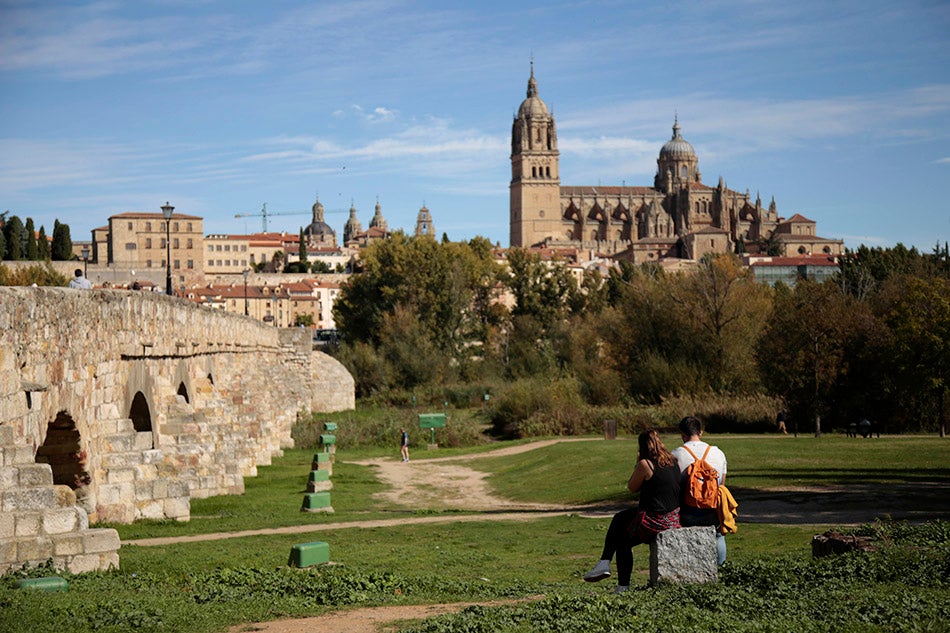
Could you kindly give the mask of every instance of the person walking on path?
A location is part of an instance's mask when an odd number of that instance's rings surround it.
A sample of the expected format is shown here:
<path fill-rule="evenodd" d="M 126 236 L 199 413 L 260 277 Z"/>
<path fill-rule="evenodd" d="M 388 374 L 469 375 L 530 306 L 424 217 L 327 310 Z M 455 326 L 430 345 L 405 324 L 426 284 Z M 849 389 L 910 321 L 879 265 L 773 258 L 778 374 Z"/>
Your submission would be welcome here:
<path fill-rule="evenodd" d="M 726 457 L 719 447 L 709 445 L 701 439 L 703 434 L 702 424 L 699 419 L 690 416 L 682 419 L 678 425 L 684 445 L 671 451 L 685 479 L 688 467 L 698 458 L 704 459 L 718 474 L 718 485 L 724 485 L 727 469 Z M 704 526 L 716 526 L 717 562 L 721 566 L 726 560 L 726 546 L 724 537 L 719 530 L 719 518 L 717 508 L 697 508 L 684 504 L 680 507 L 680 519 L 683 527 Z"/>
<path fill-rule="evenodd" d="M 68 287 L 72 289 L 92 289 L 92 284 L 83 274 L 82 269 L 75 269 L 74 278 L 69 282 Z"/>
<path fill-rule="evenodd" d="M 641 432 L 638 438 L 639 451 L 635 468 L 627 483 L 627 488 L 632 493 L 641 493 L 638 507 L 623 510 L 614 515 L 608 528 L 601 557 L 593 569 L 584 576 L 586 582 L 597 582 L 609 577 L 611 559 L 616 556 L 618 583 L 614 593 L 622 593 L 628 591 L 633 567 L 632 546 L 654 542 L 657 532 L 680 527 L 679 513 L 681 477 L 677 461 L 663 444 L 655 430 Z"/>
<path fill-rule="evenodd" d="M 405 428 L 401 428 L 401 444 L 400 449 L 402 460 L 402 462 L 409 462 L 409 437 L 407 432 Z"/>

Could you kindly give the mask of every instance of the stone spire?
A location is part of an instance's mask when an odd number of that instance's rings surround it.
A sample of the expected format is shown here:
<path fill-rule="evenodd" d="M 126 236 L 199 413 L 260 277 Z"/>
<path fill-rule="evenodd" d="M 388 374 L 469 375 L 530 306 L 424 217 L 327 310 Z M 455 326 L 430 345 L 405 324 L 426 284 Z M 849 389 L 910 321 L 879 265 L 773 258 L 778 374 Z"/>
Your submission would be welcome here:
<path fill-rule="evenodd" d="M 377 197 L 374 215 L 370 222 L 369 227 L 372 228 L 379 228 L 384 231 L 388 231 L 388 224 L 381 212 L 381 206 Z"/>
<path fill-rule="evenodd" d="M 355 206 L 351 201 L 350 213 L 346 224 L 345 222 L 343 240 L 344 244 L 350 242 L 357 234 L 362 233 L 362 226 L 357 217 Z"/>

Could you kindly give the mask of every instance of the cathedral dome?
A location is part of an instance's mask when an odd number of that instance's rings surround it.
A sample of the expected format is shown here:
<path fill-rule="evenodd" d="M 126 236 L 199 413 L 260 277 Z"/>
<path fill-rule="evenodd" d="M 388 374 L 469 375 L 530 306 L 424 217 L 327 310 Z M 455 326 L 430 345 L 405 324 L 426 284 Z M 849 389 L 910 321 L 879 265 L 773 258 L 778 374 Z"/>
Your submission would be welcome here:
<path fill-rule="evenodd" d="M 324 206 L 317 200 L 312 208 L 313 216 L 313 220 L 303 231 L 305 235 L 317 237 L 332 236 L 336 236 L 333 230 L 324 220 Z"/>
<path fill-rule="evenodd" d="M 673 137 L 660 149 L 660 158 L 677 159 L 686 159 L 695 158 L 696 154 L 692 145 L 681 136 L 678 120 L 675 120 L 673 128 Z"/>
<path fill-rule="evenodd" d="M 518 116 L 520 118 L 525 118 L 548 117 L 549 113 L 546 104 L 542 101 L 538 95 L 537 83 L 533 74 L 533 62 L 532 64 L 530 78 L 529 78 L 526 98 L 520 106 Z"/>

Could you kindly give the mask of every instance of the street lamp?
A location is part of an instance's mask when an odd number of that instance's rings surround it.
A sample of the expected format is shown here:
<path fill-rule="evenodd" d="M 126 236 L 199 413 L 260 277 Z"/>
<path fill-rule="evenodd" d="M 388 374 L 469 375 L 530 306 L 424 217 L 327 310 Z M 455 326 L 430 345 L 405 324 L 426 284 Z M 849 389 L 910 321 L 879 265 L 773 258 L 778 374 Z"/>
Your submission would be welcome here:
<path fill-rule="evenodd" d="M 87 262 L 90 254 L 90 250 L 88 245 L 83 245 L 81 251 L 81 255 L 84 263 L 83 276 L 87 278 Z"/>
<path fill-rule="evenodd" d="M 170 222 L 174 208 L 168 202 L 163 206 L 161 208 L 166 226 L 166 294 L 170 296 L 173 294 L 171 275 L 170 248 Z"/>
<path fill-rule="evenodd" d="M 250 272 L 247 268 L 243 270 L 244 290 L 244 312 L 245 316 L 249 315 L 248 301 L 247 286 L 248 277 Z"/>

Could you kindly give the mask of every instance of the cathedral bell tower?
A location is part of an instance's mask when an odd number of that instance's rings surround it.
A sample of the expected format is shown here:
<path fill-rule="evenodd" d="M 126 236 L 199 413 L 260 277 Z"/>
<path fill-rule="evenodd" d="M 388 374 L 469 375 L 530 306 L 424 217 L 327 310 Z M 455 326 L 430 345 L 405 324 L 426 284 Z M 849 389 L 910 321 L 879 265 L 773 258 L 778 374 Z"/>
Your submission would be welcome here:
<path fill-rule="evenodd" d="M 511 158 L 512 176 L 510 186 L 510 247 L 529 247 L 548 238 L 563 239 L 560 212 L 560 188 L 557 141 L 554 118 L 538 95 L 537 83 L 534 76 L 532 60 L 526 98 L 521 104 L 512 126 L 512 149 Z"/>

